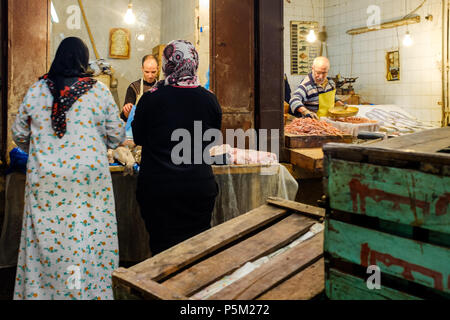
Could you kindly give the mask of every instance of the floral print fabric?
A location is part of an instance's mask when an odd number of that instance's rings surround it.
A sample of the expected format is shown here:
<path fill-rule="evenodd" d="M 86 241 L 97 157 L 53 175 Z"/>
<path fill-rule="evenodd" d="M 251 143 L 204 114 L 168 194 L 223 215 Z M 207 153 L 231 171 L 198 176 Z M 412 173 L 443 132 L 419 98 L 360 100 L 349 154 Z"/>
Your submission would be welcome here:
<path fill-rule="evenodd" d="M 12 128 L 14 141 L 24 150 L 29 153 L 25 191 L 25 205 L 15 285 L 14 299 L 113 299 L 111 280 L 112 271 L 118 267 L 119 259 L 115 206 L 111 178 L 107 156 L 107 148 L 116 148 L 125 138 L 124 125 L 119 117 L 117 107 L 107 87 L 99 82 L 77 100 L 66 113 L 67 132 L 60 139 L 53 130 L 51 121 L 53 97 L 44 80 L 40 80 L 31 87 L 19 109 L 15 122 Z"/>

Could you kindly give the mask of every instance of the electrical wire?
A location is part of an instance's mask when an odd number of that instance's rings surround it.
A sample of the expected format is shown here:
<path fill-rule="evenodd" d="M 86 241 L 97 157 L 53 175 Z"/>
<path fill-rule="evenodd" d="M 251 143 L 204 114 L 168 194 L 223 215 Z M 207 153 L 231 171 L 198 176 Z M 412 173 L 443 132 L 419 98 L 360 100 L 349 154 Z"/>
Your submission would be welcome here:
<path fill-rule="evenodd" d="M 403 17 L 403 19 L 409 18 L 409 17 L 415 13 L 425 4 L 427 0 L 424 0 L 418 7 Z M 407 0 L 405 0 L 405 7 L 406 9 L 406 4 Z"/>
<path fill-rule="evenodd" d="M 350 71 L 350 77 L 353 77 L 353 59 L 354 53 L 353 46 L 354 40 L 353 42 L 354 36 L 355 35 L 351 35 L 351 54 Z"/>

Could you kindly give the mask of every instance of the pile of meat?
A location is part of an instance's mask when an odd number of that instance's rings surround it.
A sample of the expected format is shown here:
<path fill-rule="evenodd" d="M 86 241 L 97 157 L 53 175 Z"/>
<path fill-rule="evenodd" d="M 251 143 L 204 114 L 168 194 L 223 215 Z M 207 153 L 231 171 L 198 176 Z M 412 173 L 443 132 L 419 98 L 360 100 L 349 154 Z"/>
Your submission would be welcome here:
<path fill-rule="evenodd" d="M 228 144 L 223 144 L 225 145 L 216 146 L 210 149 L 210 153 L 211 157 L 223 155 L 227 155 L 227 164 L 240 164 L 238 165 L 247 164 L 273 164 L 278 163 L 277 155 L 275 153 L 253 150 L 233 148 Z"/>
<path fill-rule="evenodd" d="M 314 135 L 325 136 L 333 135 L 334 136 L 341 136 L 345 134 L 325 121 L 321 121 L 310 118 L 297 118 L 289 124 L 285 126 L 285 133 L 293 134 L 297 135 L 306 136 Z"/>
<path fill-rule="evenodd" d="M 122 145 L 115 149 L 109 149 L 107 153 L 109 163 L 112 164 L 117 161 L 124 166 L 124 175 L 134 175 L 134 166 L 136 163 L 140 165 L 142 148 L 143 147 L 134 145 L 134 143 L 127 141 L 126 145 Z"/>
<path fill-rule="evenodd" d="M 363 117 L 347 117 L 343 118 L 339 118 L 333 119 L 334 121 L 350 123 L 356 124 L 369 123 L 377 123 L 379 122 L 375 120 L 371 120 Z"/>

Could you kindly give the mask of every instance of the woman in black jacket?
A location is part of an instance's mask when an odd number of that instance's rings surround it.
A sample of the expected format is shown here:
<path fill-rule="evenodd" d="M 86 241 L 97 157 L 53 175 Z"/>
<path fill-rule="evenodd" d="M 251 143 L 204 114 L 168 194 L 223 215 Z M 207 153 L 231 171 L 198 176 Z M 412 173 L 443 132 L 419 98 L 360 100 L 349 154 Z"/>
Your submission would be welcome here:
<path fill-rule="evenodd" d="M 150 249 L 154 255 L 210 228 L 211 217 L 218 191 L 218 187 L 210 165 L 206 163 L 203 154 L 210 142 L 203 142 L 203 135 L 207 129 L 221 130 L 222 113 L 220 106 L 214 94 L 200 86 L 197 75 L 198 63 L 198 54 L 193 45 L 186 41 L 179 40 L 170 42 L 165 48 L 162 61 L 162 69 L 165 75 L 165 80 L 160 81 L 154 89 L 144 94 L 137 106 L 134 120 L 132 124 L 133 136 L 135 143 L 142 146 L 142 158 L 137 187 L 137 200 L 150 237 Z M 180 151 L 180 146 L 188 146 L 184 149 Z M 179 141 L 180 136 L 185 138 Z"/>

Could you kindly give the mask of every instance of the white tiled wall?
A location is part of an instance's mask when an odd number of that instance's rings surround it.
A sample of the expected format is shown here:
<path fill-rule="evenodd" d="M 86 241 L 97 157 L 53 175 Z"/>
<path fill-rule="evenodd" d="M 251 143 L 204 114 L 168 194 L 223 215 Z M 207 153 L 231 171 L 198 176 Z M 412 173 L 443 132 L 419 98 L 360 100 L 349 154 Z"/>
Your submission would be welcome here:
<path fill-rule="evenodd" d="M 189 41 L 196 46 L 199 55 L 200 64 L 198 73 L 201 84 L 205 86 L 206 80 L 206 75 L 209 65 L 209 0 L 162 0 L 162 15 L 161 38 L 162 43 L 167 43 L 173 40 L 181 39 Z M 204 27 L 201 33 L 197 26 L 197 20 L 199 25 Z"/>
<path fill-rule="evenodd" d="M 162 43 L 167 43 L 173 40 L 177 40 L 181 39 L 189 41 L 194 44 L 195 40 L 195 32 L 196 28 L 195 23 L 195 14 L 196 0 L 162 0 L 162 12 L 161 39 Z"/>
<path fill-rule="evenodd" d="M 351 63 L 352 58 L 352 36 L 346 34 L 346 30 L 366 26 L 369 15 L 367 9 L 369 5 L 378 5 L 381 9 L 381 23 L 401 18 L 421 4 L 423 0 L 408 0 L 405 11 L 405 1 L 401 0 L 325 0 L 324 18 L 328 36 L 328 51 L 331 64 L 330 76 L 334 76 L 339 73 L 345 77 L 359 77 L 355 86 L 356 92 L 362 96 L 364 100 L 376 104 L 394 104 L 406 107 L 412 115 L 424 121 L 439 124 L 441 120 L 441 107 L 438 103 L 442 100 L 441 66 L 442 44 L 442 0 L 428 0 L 422 8 L 417 12 L 421 17 L 421 23 L 408 26 L 409 30 L 414 40 L 414 44 L 410 47 L 404 47 L 402 43 L 403 37 L 406 31 L 406 26 L 391 29 L 381 30 L 353 36 L 353 63 Z M 400 48 L 400 81 L 387 82 L 385 78 L 386 68 L 385 55 L 387 51 L 394 50 Z M 432 14 L 434 19 L 430 22 L 424 19 L 428 14 Z"/>
<path fill-rule="evenodd" d="M 152 52 L 152 48 L 160 43 L 161 39 L 161 16 L 162 0 L 132 0 L 133 8 L 136 18 L 136 23 L 132 25 L 128 25 L 122 20 L 127 8 L 129 0 L 97 0 L 95 1 L 83 1 L 83 5 L 99 56 L 109 62 L 115 70 L 115 75 L 118 80 L 119 105 L 123 103 L 127 88 L 131 82 L 137 80 L 142 76 L 141 65 L 141 60 L 144 55 Z M 53 23 L 51 27 L 51 58 L 52 60 L 57 48 L 63 38 L 71 36 L 81 37 L 89 48 L 90 52 L 90 60 L 95 60 L 95 56 L 85 24 L 80 13 L 79 27 L 72 29 L 67 28 L 67 22 L 72 14 L 67 13 L 67 9 L 74 5 L 78 7 L 78 1 L 74 0 L 53 0 L 53 2 L 59 18 L 59 23 Z M 111 28 L 118 28 L 118 27 L 130 29 L 130 59 L 108 59 L 109 43 L 109 32 Z M 145 35 L 145 40 L 141 41 L 137 40 L 137 35 L 142 33 Z"/>
<path fill-rule="evenodd" d="M 290 0 L 290 4 L 287 0 L 284 0 L 284 69 L 288 79 L 292 91 L 294 91 L 304 77 L 304 76 L 291 75 L 290 70 L 290 21 L 317 21 L 319 24 L 319 28 L 324 25 L 324 0 Z M 314 15 L 313 12 L 313 7 L 314 9 Z"/>

